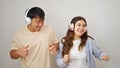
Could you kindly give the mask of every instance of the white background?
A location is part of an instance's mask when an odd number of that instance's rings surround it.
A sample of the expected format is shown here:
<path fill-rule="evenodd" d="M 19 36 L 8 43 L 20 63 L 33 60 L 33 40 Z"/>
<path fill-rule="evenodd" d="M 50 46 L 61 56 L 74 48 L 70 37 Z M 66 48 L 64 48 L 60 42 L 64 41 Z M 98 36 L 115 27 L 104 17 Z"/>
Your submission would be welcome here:
<path fill-rule="evenodd" d="M 31 7 L 33 6 L 37 6 L 41 7 L 45 11 L 46 15 L 45 23 L 48 24 L 53 27 L 59 39 L 59 40 L 65 35 L 68 24 L 74 16 L 82 16 L 86 18 L 88 25 L 88 31 L 90 36 L 94 37 L 99 47 L 111 57 L 110 61 L 109 62 L 105 62 L 97 60 L 95 60 L 96 62 L 97 68 L 119 68 L 120 66 L 120 58 L 119 60 L 120 54 L 119 52 L 120 48 L 120 7 L 120 0 L 0 0 L 0 68 L 20 68 L 21 64 L 20 66 L 19 60 L 14 60 L 10 59 L 9 53 L 11 46 L 11 42 L 16 31 L 19 29 L 23 28 L 26 24 L 24 21 L 25 11 L 26 9 Z M 58 68 L 55 62 L 55 60 L 53 60 L 54 68 Z"/>

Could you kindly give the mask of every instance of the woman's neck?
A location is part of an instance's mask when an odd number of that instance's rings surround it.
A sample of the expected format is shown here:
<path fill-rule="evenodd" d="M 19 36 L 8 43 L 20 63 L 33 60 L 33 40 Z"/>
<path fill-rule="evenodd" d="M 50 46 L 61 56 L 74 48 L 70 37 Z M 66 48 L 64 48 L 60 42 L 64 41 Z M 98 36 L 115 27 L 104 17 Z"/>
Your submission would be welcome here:
<path fill-rule="evenodd" d="M 74 40 L 79 40 L 81 38 L 78 36 L 74 36 Z"/>

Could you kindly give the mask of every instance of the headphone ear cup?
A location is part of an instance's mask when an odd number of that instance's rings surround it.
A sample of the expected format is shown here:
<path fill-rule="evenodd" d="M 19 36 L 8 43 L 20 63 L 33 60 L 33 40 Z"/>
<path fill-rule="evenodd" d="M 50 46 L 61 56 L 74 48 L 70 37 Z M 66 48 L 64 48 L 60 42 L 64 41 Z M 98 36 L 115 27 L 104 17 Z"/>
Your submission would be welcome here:
<path fill-rule="evenodd" d="M 26 17 L 25 20 L 26 23 L 29 24 L 31 23 L 31 19 L 28 17 Z"/>
<path fill-rule="evenodd" d="M 31 18 L 29 17 L 27 17 L 27 15 L 30 9 L 27 9 L 25 12 L 25 22 L 28 24 L 32 23 L 31 22 Z"/>

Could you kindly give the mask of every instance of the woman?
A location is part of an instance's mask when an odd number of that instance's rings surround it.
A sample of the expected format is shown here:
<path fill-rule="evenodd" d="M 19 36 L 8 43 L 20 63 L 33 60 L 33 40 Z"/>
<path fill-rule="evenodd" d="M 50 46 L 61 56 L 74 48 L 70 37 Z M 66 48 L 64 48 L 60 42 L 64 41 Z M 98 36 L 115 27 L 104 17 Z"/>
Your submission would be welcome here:
<path fill-rule="evenodd" d="M 93 55 L 97 58 L 101 60 L 107 61 L 111 58 L 109 56 L 104 53 L 97 47 L 93 38 L 89 36 L 88 37 L 87 30 L 87 23 L 85 19 L 86 18 L 84 18 L 80 16 L 76 16 L 78 17 L 74 17 L 70 23 L 69 28 L 67 32 L 65 37 L 63 37 L 59 46 L 59 49 L 56 60 L 57 60 L 57 63 L 60 68 L 96 68 L 95 65 L 95 64 L 94 60 Z"/>

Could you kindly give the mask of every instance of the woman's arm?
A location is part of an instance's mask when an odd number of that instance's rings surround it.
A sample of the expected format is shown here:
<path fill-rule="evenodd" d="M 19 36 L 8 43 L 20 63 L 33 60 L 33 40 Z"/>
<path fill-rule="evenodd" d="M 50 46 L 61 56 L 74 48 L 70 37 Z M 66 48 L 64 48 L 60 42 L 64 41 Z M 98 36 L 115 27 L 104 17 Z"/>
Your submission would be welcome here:
<path fill-rule="evenodd" d="M 94 56 L 99 59 L 101 60 L 105 60 L 106 61 L 110 59 L 110 57 L 99 48 L 96 44 L 94 40 L 91 40 L 92 51 Z"/>
<path fill-rule="evenodd" d="M 59 67 L 62 68 L 66 68 L 67 64 L 68 63 L 65 63 L 62 56 L 63 46 L 61 42 L 60 41 L 58 53 L 57 54 L 56 61 Z"/>

